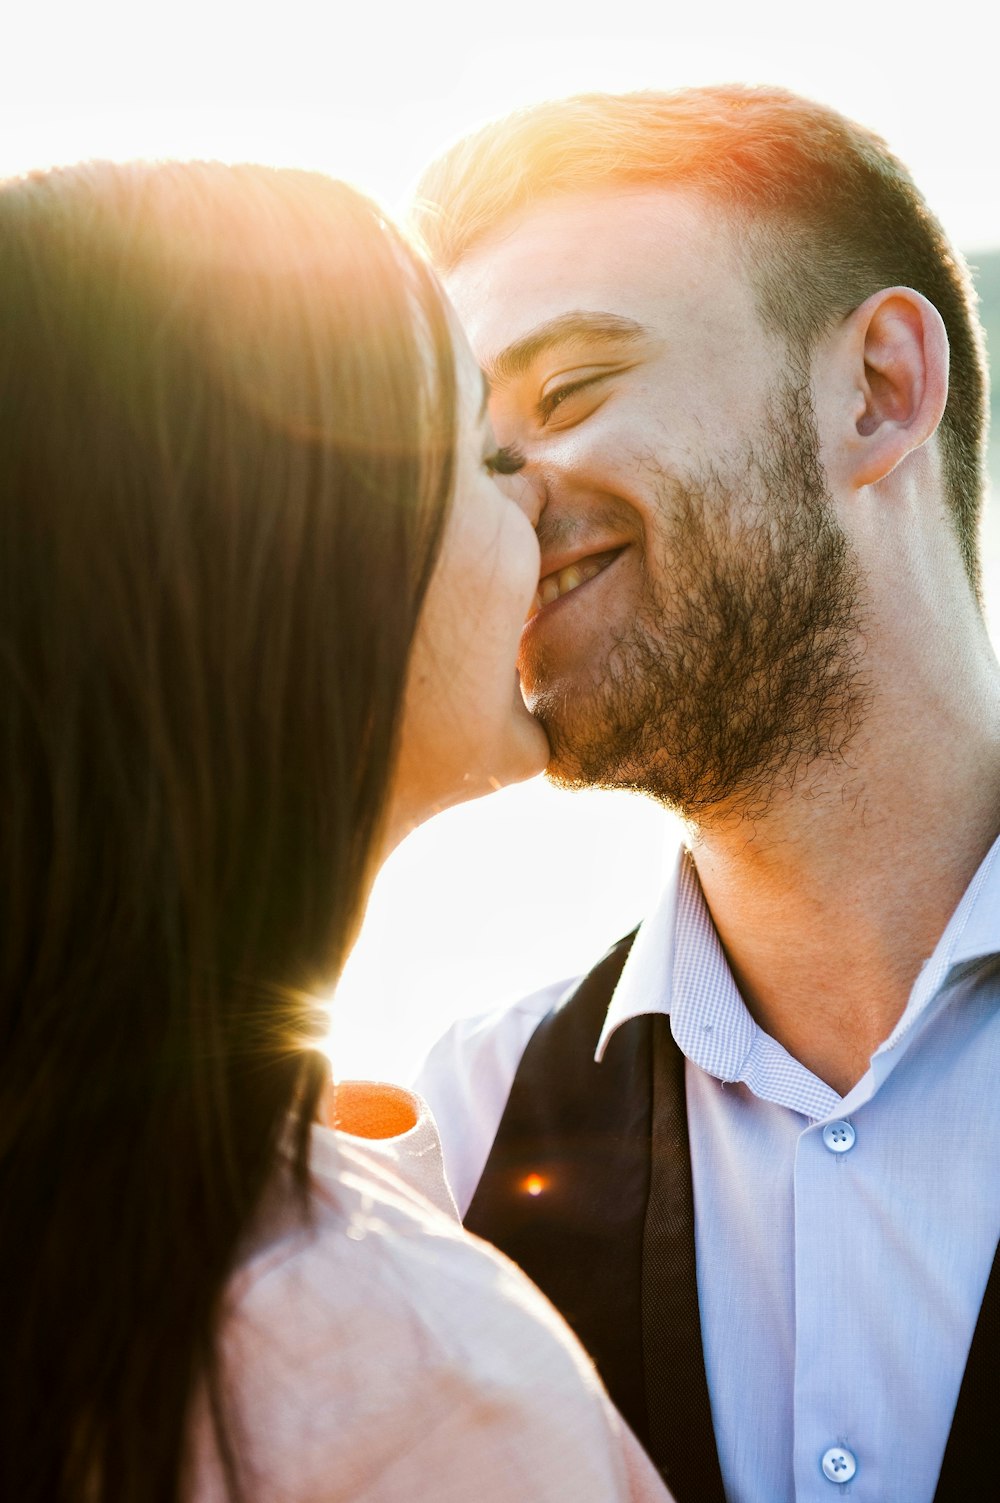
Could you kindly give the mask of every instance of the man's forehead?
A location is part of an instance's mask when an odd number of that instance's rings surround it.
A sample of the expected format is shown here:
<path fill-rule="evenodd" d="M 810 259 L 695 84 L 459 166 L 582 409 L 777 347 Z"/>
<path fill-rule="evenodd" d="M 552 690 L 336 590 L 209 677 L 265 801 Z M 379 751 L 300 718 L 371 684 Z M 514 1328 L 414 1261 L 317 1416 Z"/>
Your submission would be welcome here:
<path fill-rule="evenodd" d="M 538 329 L 559 319 L 569 320 L 582 310 L 609 319 L 631 320 L 640 327 L 649 322 L 650 300 L 665 298 L 710 275 L 705 238 L 709 235 L 717 264 L 729 259 L 719 245 L 718 213 L 689 191 L 660 187 L 576 195 L 540 202 L 482 238 L 444 280 L 481 363 L 502 364 L 501 352 L 532 339 Z"/>

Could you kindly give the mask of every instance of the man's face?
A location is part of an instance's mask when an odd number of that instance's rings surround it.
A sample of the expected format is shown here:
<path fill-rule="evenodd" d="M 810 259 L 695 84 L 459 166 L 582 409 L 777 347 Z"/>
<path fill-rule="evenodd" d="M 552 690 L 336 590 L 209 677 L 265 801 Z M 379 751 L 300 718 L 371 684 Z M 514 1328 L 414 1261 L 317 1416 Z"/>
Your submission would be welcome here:
<path fill-rule="evenodd" d="M 557 199 L 503 225 L 464 258 L 446 284 L 493 387 L 491 410 L 500 443 L 519 445 L 545 502 L 539 527 L 542 607 L 525 629 L 521 650 L 522 686 L 554 747 L 550 771 L 558 782 L 643 788 L 689 816 L 765 804 L 779 776 L 794 777 L 804 761 L 840 750 L 852 729 L 856 572 L 826 493 L 806 374 L 791 361 L 784 342 L 761 327 L 750 286 L 724 222 L 716 211 L 685 191 L 654 189 Z"/>

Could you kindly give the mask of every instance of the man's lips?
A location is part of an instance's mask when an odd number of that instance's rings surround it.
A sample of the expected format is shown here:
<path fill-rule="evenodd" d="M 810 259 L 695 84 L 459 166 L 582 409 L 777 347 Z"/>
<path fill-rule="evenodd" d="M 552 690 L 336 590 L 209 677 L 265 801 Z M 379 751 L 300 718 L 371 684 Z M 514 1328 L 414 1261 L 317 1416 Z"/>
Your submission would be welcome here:
<path fill-rule="evenodd" d="M 563 559 L 555 560 L 557 567 L 550 567 L 541 579 L 531 615 L 552 605 L 601 573 L 611 565 L 624 549 L 620 546 L 602 552 L 580 553 Z"/>

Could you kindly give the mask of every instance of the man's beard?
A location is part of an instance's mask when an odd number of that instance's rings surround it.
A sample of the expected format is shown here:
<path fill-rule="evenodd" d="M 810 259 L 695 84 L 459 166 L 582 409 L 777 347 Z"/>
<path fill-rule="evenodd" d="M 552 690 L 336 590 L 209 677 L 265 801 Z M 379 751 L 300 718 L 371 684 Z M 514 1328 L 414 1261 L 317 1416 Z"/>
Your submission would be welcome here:
<path fill-rule="evenodd" d="M 681 478 L 660 473 L 661 556 L 647 563 L 648 591 L 633 626 L 614 643 L 597 678 L 569 696 L 564 689 L 547 691 L 544 654 L 531 661 L 535 707 L 553 746 L 548 776 L 561 786 L 627 789 L 645 792 L 695 823 L 715 813 L 757 818 L 765 812 L 778 788 L 791 787 L 816 760 L 842 756 L 864 713 L 865 690 L 860 670 L 860 573 L 828 494 L 807 384 L 785 383 L 769 406 L 761 431 L 724 468 L 709 467 Z"/>

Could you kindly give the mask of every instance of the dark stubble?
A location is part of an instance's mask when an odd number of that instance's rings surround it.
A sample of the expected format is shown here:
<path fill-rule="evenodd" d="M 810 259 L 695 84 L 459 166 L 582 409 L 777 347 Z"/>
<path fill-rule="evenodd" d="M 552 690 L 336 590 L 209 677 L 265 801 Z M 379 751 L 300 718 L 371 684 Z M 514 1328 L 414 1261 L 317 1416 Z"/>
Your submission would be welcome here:
<path fill-rule="evenodd" d="M 808 387 L 804 380 L 786 382 L 771 400 L 761 431 L 726 463 L 678 478 L 654 466 L 663 524 L 656 560 L 646 560 L 647 592 L 632 627 L 611 648 L 601 680 L 577 697 L 545 693 L 545 661 L 532 664 L 537 693 L 535 708 L 554 748 L 548 776 L 561 786 L 627 789 L 648 793 L 689 820 L 703 820 L 713 812 L 760 817 L 778 790 L 793 785 L 817 760 L 842 757 L 863 715 L 866 691 L 858 660 L 861 627 L 859 571 L 828 494 Z"/>

